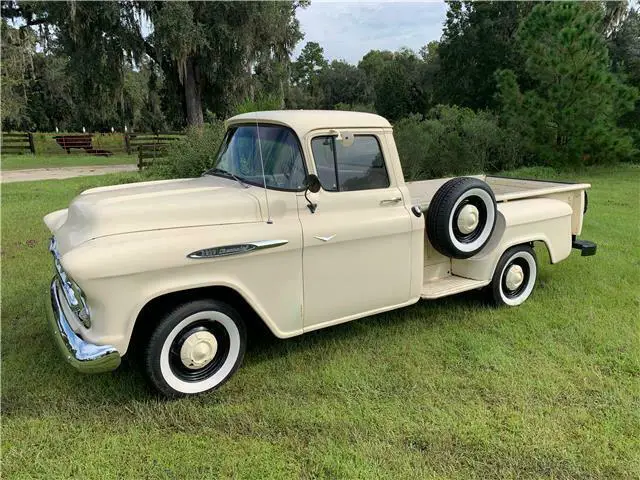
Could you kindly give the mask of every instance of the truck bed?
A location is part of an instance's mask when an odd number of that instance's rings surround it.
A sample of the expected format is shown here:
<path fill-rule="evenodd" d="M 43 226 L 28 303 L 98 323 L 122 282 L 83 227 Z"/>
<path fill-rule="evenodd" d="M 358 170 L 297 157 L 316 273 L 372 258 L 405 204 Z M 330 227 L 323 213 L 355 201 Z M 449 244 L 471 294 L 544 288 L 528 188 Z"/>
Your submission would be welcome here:
<path fill-rule="evenodd" d="M 473 175 L 472 177 L 481 179 L 487 183 L 493 191 L 497 202 L 502 202 L 519 199 L 538 197 L 567 192 L 583 190 L 589 188 L 588 184 L 548 181 L 483 175 Z M 426 211 L 432 198 L 440 187 L 451 178 L 438 179 L 412 182 L 407 182 L 407 186 L 410 192 L 413 205 L 418 205 L 422 210 Z"/>

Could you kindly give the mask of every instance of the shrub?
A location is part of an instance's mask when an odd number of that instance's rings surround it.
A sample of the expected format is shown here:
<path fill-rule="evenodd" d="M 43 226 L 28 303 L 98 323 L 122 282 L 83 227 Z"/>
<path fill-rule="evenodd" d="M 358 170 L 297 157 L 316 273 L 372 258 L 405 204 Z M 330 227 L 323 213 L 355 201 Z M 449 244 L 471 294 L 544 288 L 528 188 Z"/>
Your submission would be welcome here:
<path fill-rule="evenodd" d="M 335 110 L 348 111 L 364 112 L 371 113 L 376 113 L 375 109 L 373 104 L 363 104 L 357 103 L 355 104 L 339 103 L 333 106 Z"/>
<path fill-rule="evenodd" d="M 453 106 L 445 106 L 439 105 L 430 111 L 426 118 L 419 115 L 414 115 L 398 121 L 394 126 L 394 135 L 406 180 L 414 180 L 466 174 L 475 174 L 483 172 L 514 168 L 522 163 L 522 154 L 521 141 L 516 133 L 499 127 L 496 118 L 488 112 L 476 113 L 469 109 Z"/>
<path fill-rule="evenodd" d="M 510 130 L 499 127 L 495 117 L 487 112 L 474 113 L 472 110 L 455 106 L 437 106 L 425 117 L 414 115 L 400 120 L 394 126 L 394 135 L 406 180 L 413 180 L 496 171 L 516 168 L 522 164 L 522 144 L 517 134 Z M 152 166 L 149 173 L 154 177 L 171 178 L 195 177 L 212 167 L 224 134 L 224 125 L 222 121 L 213 119 L 202 127 L 189 129 L 185 138 L 171 145 L 166 163 Z"/>
<path fill-rule="evenodd" d="M 215 120 L 210 123 L 206 123 L 201 127 L 194 127 L 188 130 L 184 139 L 173 143 L 169 148 L 169 152 L 167 162 L 151 166 L 150 175 L 165 178 L 180 178 L 200 176 L 204 171 L 212 167 L 219 149 L 224 133 L 224 125 L 222 121 Z"/>
<path fill-rule="evenodd" d="M 233 110 L 233 115 L 244 113 L 248 113 L 256 111 L 261 111 L 278 110 L 282 108 L 282 101 L 280 97 L 274 94 L 263 94 L 255 97 L 254 99 L 246 98 L 235 106 Z"/>

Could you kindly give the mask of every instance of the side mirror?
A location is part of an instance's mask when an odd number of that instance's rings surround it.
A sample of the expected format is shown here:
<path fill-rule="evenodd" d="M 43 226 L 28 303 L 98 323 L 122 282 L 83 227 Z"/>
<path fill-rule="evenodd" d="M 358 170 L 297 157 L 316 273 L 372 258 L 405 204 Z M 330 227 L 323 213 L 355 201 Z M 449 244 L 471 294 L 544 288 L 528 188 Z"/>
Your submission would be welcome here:
<path fill-rule="evenodd" d="M 317 193 L 320 189 L 321 188 L 321 184 L 319 179 L 317 175 L 313 174 L 310 174 L 306 177 L 305 182 L 306 189 L 313 193 Z"/>
<path fill-rule="evenodd" d="M 316 203 L 311 202 L 307 195 L 307 192 L 317 193 L 321 189 L 321 184 L 319 179 L 317 175 L 313 174 L 309 174 L 305 179 L 305 183 L 306 189 L 304 195 L 308 203 L 308 207 L 311 213 L 315 213 L 317 207 Z"/>

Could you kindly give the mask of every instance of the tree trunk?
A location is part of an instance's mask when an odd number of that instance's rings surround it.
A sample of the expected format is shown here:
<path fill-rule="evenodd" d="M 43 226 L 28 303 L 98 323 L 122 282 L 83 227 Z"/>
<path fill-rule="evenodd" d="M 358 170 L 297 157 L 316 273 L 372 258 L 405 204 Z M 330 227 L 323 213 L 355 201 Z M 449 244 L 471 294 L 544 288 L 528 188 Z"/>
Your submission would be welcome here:
<path fill-rule="evenodd" d="M 280 109 L 285 109 L 285 101 L 284 86 L 284 82 L 282 76 L 280 76 L 279 81 L 279 93 L 280 105 Z"/>
<path fill-rule="evenodd" d="M 201 94 L 200 75 L 199 68 L 193 58 L 189 57 L 186 61 L 183 83 L 184 88 L 187 126 L 201 126 L 203 123 L 203 115 Z"/>

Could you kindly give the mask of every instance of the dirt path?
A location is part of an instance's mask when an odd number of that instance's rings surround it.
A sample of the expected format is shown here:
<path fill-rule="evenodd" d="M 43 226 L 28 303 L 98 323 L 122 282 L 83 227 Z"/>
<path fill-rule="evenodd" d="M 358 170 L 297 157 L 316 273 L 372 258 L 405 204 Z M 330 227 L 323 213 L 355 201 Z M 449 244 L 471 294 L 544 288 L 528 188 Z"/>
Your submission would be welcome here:
<path fill-rule="evenodd" d="M 57 179 L 63 179 L 84 176 L 100 175 L 112 173 L 137 171 L 137 165 L 108 165 L 106 166 L 90 166 L 68 167 L 59 167 L 1 171 L 0 173 L 1 183 L 31 181 Z"/>

